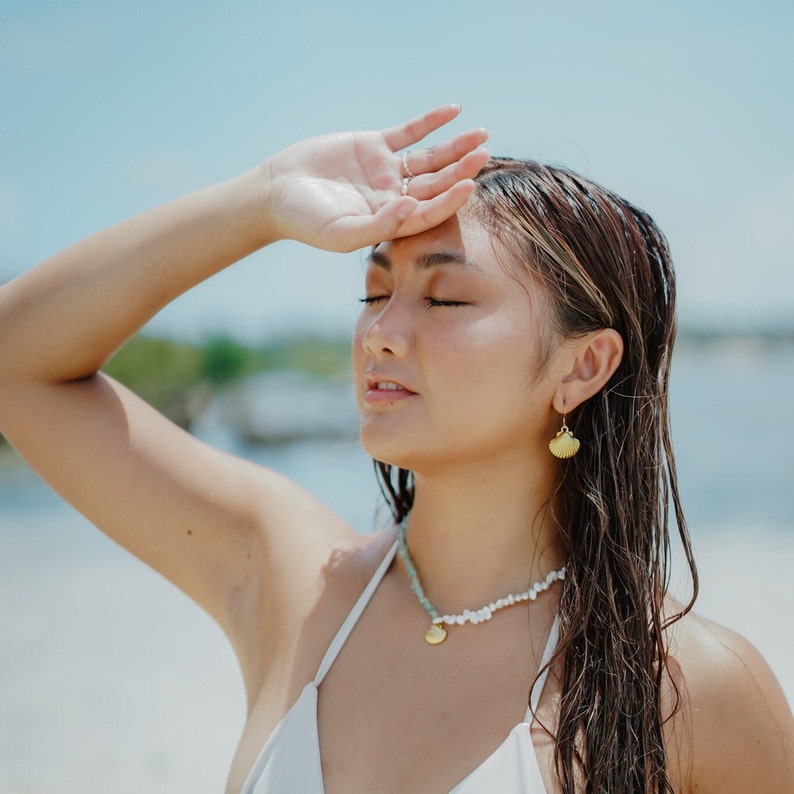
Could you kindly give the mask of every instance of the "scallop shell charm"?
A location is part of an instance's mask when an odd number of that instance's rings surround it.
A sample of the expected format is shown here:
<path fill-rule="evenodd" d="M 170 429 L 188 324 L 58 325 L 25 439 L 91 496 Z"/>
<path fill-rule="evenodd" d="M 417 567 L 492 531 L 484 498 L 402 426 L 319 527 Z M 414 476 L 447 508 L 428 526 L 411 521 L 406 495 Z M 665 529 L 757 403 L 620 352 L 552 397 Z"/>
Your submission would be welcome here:
<path fill-rule="evenodd" d="M 447 631 L 441 626 L 434 623 L 428 630 L 425 635 L 425 639 L 428 644 L 435 645 L 439 644 L 445 640 L 447 636 Z"/>
<path fill-rule="evenodd" d="M 580 447 L 580 440 L 576 438 L 566 424 L 563 424 L 561 429 L 556 435 L 556 437 L 549 442 L 549 449 L 554 456 L 561 459 L 566 459 L 575 455 L 578 451 Z"/>

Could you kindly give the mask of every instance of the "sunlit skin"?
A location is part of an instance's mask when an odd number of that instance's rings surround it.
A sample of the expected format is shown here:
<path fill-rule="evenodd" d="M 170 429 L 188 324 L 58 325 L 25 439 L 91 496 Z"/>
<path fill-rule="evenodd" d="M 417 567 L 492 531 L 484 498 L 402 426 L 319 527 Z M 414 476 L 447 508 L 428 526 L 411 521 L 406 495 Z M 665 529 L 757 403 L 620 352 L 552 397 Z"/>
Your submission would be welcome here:
<path fill-rule="evenodd" d="M 457 217 L 422 235 L 376 246 L 367 269 L 365 302 L 354 334 L 353 361 L 361 420 L 362 443 L 373 457 L 420 472 L 479 464 L 498 465 L 500 457 L 510 458 L 513 465 L 528 465 L 539 456 L 552 415 L 553 383 L 547 378 L 537 379 L 539 336 L 544 308 L 541 299 L 500 264 L 486 232 L 476 223 L 460 223 Z M 385 391 L 375 388 L 380 383 L 399 387 Z"/>
<path fill-rule="evenodd" d="M 532 519 L 546 502 L 557 470 L 546 445 L 558 416 L 553 406 L 556 384 L 540 366 L 540 335 L 549 312 L 536 287 L 493 246 L 490 236 L 478 223 L 455 217 L 437 228 L 417 236 L 378 245 L 372 253 L 366 274 L 364 303 L 353 341 L 353 364 L 361 422 L 361 441 L 372 457 L 414 471 L 417 484 L 417 498 L 410 529 L 412 544 L 419 559 L 436 556 L 423 550 L 418 528 L 434 525 L 433 537 L 454 536 L 459 554 L 464 536 L 484 578 L 481 592 L 464 594 L 472 598 L 488 596 L 488 568 L 483 572 L 483 558 L 494 560 L 493 577 L 504 585 L 505 569 L 501 553 L 516 562 L 515 585 L 524 584 L 538 540 Z M 544 528 L 543 549 L 554 542 L 551 525 Z M 462 597 L 460 579 L 450 601 Z M 552 553 L 548 566 L 559 561 L 560 551 Z M 491 545 L 483 550 L 477 537 Z M 445 592 L 436 579 L 436 592 Z M 442 550 L 448 562 L 451 550 Z M 493 546 L 498 536 L 499 555 Z M 504 532 L 512 525 L 515 535 Z"/>
<path fill-rule="evenodd" d="M 454 604 L 491 600 L 507 587 L 526 588 L 528 574 L 537 579 L 561 564 L 565 554 L 549 510 L 549 500 L 560 465 L 547 450 L 564 410 L 571 410 L 597 390 L 618 364 L 623 346 L 618 335 L 609 329 L 577 341 L 559 339 L 550 327 L 551 308 L 527 269 L 494 244 L 491 234 L 465 212 L 420 235 L 378 244 L 372 252 L 366 274 L 364 304 L 353 341 L 353 363 L 361 420 L 361 441 L 375 459 L 414 471 L 417 493 L 407 532 L 417 561 L 433 582 L 437 596 Z M 543 340 L 552 342 L 549 361 L 542 360 Z"/>

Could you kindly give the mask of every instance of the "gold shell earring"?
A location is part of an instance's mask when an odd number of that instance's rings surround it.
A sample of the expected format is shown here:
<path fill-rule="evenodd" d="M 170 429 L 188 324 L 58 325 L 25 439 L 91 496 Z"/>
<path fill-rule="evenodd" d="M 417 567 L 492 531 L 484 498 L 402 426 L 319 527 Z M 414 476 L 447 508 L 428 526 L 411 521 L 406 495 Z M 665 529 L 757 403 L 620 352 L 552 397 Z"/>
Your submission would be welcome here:
<path fill-rule="evenodd" d="M 574 437 L 573 433 L 568 427 L 565 422 L 565 414 L 563 414 L 563 420 L 561 429 L 557 433 L 555 437 L 549 441 L 549 449 L 554 456 L 560 459 L 567 459 L 572 457 L 580 450 L 580 440 Z"/>

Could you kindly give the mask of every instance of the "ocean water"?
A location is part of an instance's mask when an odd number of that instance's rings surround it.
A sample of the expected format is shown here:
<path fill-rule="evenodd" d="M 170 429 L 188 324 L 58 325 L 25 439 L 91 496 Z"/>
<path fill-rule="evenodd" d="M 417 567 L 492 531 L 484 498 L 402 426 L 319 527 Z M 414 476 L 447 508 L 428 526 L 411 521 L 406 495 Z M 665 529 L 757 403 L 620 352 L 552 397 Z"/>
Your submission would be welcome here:
<path fill-rule="evenodd" d="M 94 792 L 172 794 L 221 792 L 246 709 L 236 660 L 220 630 L 180 592 L 101 535 L 28 472 L 21 470 L 0 473 L 0 794 L 90 794 Z M 794 441 L 794 418 L 786 406 L 794 389 L 794 348 L 769 349 L 752 343 L 679 352 L 674 365 L 671 411 L 683 496 L 701 573 L 700 613 L 738 630 L 760 649 L 777 675 L 791 703 L 794 699 L 794 519 L 794 467 L 789 460 Z M 245 454 L 292 476 L 366 532 L 376 523 L 379 500 L 370 461 L 354 442 L 306 442 L 283 447 L 246 449 Z M 220 430 L 206 425 L 201 432 L 221 444 L 230 443 Z M 673 577 L 673 590 L 687 589 L 679 567 Z"/>

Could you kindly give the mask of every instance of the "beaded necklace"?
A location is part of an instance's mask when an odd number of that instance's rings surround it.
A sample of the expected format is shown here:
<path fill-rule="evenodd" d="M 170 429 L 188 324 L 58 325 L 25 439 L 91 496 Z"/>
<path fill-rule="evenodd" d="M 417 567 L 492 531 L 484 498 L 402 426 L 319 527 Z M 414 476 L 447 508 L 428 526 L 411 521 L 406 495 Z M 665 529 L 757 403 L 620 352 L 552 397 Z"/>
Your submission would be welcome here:
<path fill-rule="evenodd" d="M 431 618 L 431 625 L 425 635 L 426 642 L 432 645 L 441 644 L 447 637 L 446 626 L 470 624 L 474 625 L 490 620 L 497 611 L 526 601 L 534 601 L 539 594 L 547 590 L 554 582 L 565 578 L 565 567 L 549 572 L 545 578 L 535 583 L 527 590 L 521 593 L 510 594 L 475 610 L 466 609 L 460 614 L 449 614 L 441 616 L 426 596 L 420 582 L 406 543 L 406 522 L 402 521 L 398 534 L 398 552 L 409 576 L 411 588 L 422 606 Z"/>

